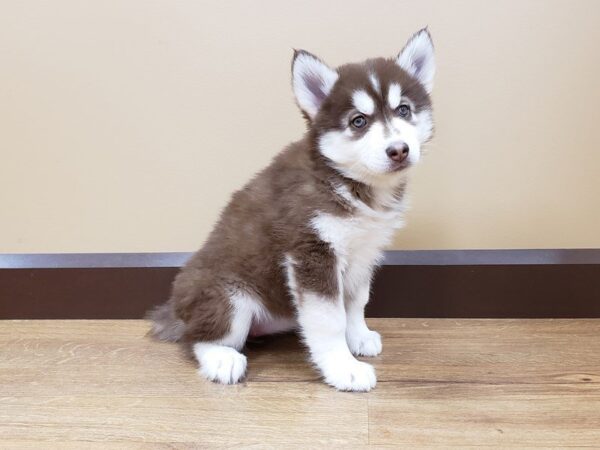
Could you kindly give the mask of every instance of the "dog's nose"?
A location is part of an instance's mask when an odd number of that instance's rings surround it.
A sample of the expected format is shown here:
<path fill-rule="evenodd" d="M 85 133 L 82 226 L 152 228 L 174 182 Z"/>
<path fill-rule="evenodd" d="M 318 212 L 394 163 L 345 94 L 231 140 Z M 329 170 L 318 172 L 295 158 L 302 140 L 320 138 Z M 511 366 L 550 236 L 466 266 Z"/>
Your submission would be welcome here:
<path fill-rule="evenodd" d="M 402 142 L 392 143 L 386 150 L 386 155 L 392 160 L 396 162 L 401 162 L 405 160 L 409 153 L 409 147 L 406 143 Z"/>

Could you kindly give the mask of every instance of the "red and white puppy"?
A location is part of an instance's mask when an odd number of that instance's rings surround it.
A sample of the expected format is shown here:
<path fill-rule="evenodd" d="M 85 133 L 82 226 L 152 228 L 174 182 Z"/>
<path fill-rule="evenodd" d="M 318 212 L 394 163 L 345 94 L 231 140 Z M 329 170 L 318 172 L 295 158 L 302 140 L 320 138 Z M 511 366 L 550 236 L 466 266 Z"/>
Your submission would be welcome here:
<path fill-rule="evenodd" d="M 305 137 L 287 147 L 261 172 L 233 196 L 206 242 L 182 269 L 174 281 L 171 298 L 151 313 L 154 335 L 161 339 L 180 342 L 196 356 L 202 376 L 221 383 L 236 383 L 245 375 L 247 362 L 241 351 L 249 336 L 299 330 L 313 361 L 327 383 L 341 390 L 368 391 L 377 384 L 373 366 L 358 360 L 354 356 L 375 356 L 383 350 L 380 335 L 367 327 L 364 316 L 372 275 L 394 233 L 401 225 L 405 207 L 404 196 L 409 169 L 419 161 L 423 145 L 431 138 L 433 126 L 430 95 L 435 69 L 432 41 L 427 30 L 421 30 L 412 37 L 396 58 L 378 58 L 333 69 L 308 52 L 295 51 L 292 69 L 293 90 L 308 125 Z"/>

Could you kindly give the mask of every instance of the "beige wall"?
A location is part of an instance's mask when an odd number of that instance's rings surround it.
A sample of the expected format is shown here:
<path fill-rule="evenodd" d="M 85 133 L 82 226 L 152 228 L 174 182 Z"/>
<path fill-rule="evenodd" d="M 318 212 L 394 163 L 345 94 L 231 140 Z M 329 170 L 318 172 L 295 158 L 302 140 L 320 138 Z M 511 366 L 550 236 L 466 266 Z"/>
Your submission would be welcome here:
<path fill-rule="evenodd" d="M 413 31 L 428 23 L 436 44 L 438 73 L 434 96 L 438 132 L 421 167 L 415 173 L 407 228 L 399 236 L 394 247 L 411 249 L 600 247 L 600 1 L 334 1 L 116 1 L 52 1 L 4 2 L 0 23 L 0 252 L 192 251 L 202 242 L 229 195 L 287 143 L 301 136 L 304 126 L 291 98 L 289 70 L 292 47 L 309 49 L 334 65 L 375 55 L 394 55 Z"/>

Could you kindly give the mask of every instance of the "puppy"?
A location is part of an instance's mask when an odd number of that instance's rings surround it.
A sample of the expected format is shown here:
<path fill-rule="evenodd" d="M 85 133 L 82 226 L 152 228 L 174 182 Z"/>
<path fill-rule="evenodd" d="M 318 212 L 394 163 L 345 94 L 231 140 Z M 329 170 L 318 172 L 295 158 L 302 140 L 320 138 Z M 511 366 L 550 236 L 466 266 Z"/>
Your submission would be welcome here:
<path fill-rule="evenodd" d="M 409 169 L 419 161 L 423 144 L 431 138 L 433 127 L 430 95 L 435 69 L 433 46 L 428 30 L 424 29 L 415 34 L 396 58 L 378 58 L 333 69 L 312 54 L 302 50 L 295 51 L 292 66 L 292 81 L 295 97 L 309 127 L 302 139 L 291 144 L 243 188 L 234 194 L 204 245 L 181 270 L 174 281 L 170 300 L 150 313 L 154 335 L 159 339 L 180 342 L 196 356 L 202 376 L 224 384 L 237 383 L 246 373 L 247 359 L 241 352 L 248 337 L 298 330 L 308 348 L 311 359 L 326 383 L 340 390 L 369 391 L 377 384 L 373 366 L 358 360 L 354 356 L 376 356 L 383 350 L 380 335 L 368 328 L 364 318 L 364 308 L 368 301 L 372 275 L 396 229 L 400 228 L 405 207 L 404 196 Z"/>

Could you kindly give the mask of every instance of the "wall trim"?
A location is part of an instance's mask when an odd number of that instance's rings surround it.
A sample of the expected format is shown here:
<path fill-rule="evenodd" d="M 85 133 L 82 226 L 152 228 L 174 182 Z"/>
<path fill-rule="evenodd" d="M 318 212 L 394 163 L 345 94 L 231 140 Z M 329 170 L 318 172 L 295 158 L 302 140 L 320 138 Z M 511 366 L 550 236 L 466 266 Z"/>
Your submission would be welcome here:
<path fill-rule="evenodd" d="M 193 254 L 189 252 L 152 252 L 150 253 L 56 253 L 34 254 L 0 254 L 0 269 L 50 268 L 91 268 L 146 267 L 181 267 Z"/>
<path fill-rule="evenodd" d="M 385 264 L 392 265 L 432 265 L 437 266 L 460 265 L 528 265 L 581 264 L 600 264 L 600 249 L 493 249 L 477 250 L 428 250 L 406 251 L 390 251 L 386 252 Z"/>
<path fill-rule="evenodd" d="M 394 250 L 385 252 L 384 265 L 428 265 L 437 266 L 460 265 L 524 265 L 579 264 L 600 264 L 600 249 L 492 249 L 480 250 Z M 149 253 L 48 253 L 40 254 L 14 253 L 0 254 L 0 269 L 49 268 L 107 268 L 130 267 L 180 267 L 192 256 L 192 252 L 153 252 Z"/>
<path fill-rule="evenodd" d="M 378 317 L 514 318 L 600 318 L 600 249 L 547 249 L 543 250 L 478 250 L 388 251 L 384 263 L 375 276 L 367 316 Z M 72 254 L 0 254 L 0 319 L 126 319 L 141 318 L 148 309 L 168 299 L 171 283 L 179 268 L 192 253 L 100 253 Z"/>

